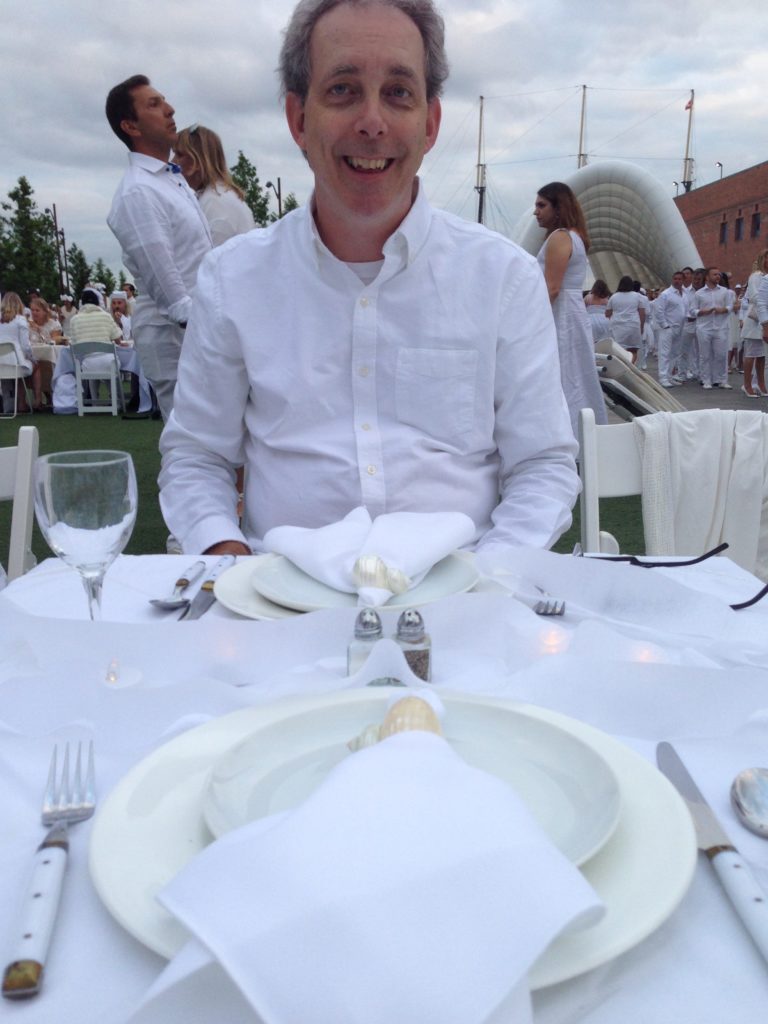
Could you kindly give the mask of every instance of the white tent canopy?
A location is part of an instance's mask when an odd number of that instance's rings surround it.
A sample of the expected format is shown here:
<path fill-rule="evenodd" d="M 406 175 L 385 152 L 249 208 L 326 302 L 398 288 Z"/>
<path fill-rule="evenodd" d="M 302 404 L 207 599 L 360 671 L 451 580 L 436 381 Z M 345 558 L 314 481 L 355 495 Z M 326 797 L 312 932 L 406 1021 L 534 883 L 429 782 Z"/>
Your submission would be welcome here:
<path fill-rule="evenodd" d="M 661 184 L 653 176 L 631 163 L 612 160 L 587 165 L 563 180 L 572 188 L 584 211 L 590 240 L 589 261 L 593 278 L 603 278 L 613 291 L 620 277 L 627 275 L 647 286 L 668 285 L 675 270 L 687 265 L 695 268 L 702 265 L 700 256 L 677 206 Z M 545 233 L 536 223 L 532 210 L 518 222 L 513 238 L 527 251 L 536 255 L 544 241 Z"/>

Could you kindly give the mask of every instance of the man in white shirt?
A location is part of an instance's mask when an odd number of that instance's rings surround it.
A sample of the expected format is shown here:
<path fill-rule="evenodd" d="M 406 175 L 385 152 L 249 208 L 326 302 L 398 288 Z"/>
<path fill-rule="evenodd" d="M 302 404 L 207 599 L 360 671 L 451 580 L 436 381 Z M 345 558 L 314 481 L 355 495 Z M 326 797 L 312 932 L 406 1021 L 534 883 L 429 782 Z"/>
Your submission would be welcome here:
<path fill-rule="evenodd" d="M 699 350 L 699 362 L 702 386 L 706 389 L 714 387 L 732 388 L 727 379 L 727 358 L 729 339 L 729 329 L 728 318 L 730 311 L 730 300 L 729 291 L 720 284 L 720 269 L 714 266 L 707 268 L 703 287 L 695 292 L 690 310 L 696 317 L 696 333 Z"/>
<path fill-rule="evenodd" d="M 212 247 L 208 225 L 196 198 L 177 166 L 167 161 L 177 135 L 173 108 L 145 77 L 138 74 L 112 88 L 107 99 L 106 114 L 113 131 L 129 149 L 129 167 L 117 189 L 107 221 L 123 249 L 123 261 L 140 288 L 131 323 L 136 346 L 146 377 L 154 389 L 163 419 L 167 420 L 172 406 L 177 367 L 199 264 Z"/>
<path fill-rule="evenodd" d="M 654 314 L 659 328 L 658 341 L 658 367 L 659 383 L 666 388 L 677 386 L 681 383 L 675 376 L 680 363 L 683 328 L 685 324 L 688 310 L 688 302 L 683 291 L 683 271 L 673 273 L 671 285 L 658 296 L 654 303 Z"/>
<path fill-rule="evenodd" d="M 447 76 L 442 21 L 429 1 L 356 4 L 302 0 L 286 33 L 280 62 L 289 128 L 313 170 L 316 186 L 311 202 L 265 230 L 232 239 L 203 261 L 179 371 L 175 406 L 162 438 L 161 504 L 166 521 L 186 551 L 250 553 L 273 525 L 319 526 L 342 519 L 352 508 L 364 504 L 372 517 L 390 511 L 463 511 L 476 522 L 476 542 L 551 545 L 568 526 L 579 486 L 574 461 L 576 447 L 559 378 L 556 336 L 546 289 L 536 262 L 508 240 L 430 207 L 415 172 L 438 136 L 441 86 Z M 245 517 L 242 532 L 236 520 L 235 466 L 246 465 Z M 259 316 L 253 318 L 252 295 L 259 295 Z"/>

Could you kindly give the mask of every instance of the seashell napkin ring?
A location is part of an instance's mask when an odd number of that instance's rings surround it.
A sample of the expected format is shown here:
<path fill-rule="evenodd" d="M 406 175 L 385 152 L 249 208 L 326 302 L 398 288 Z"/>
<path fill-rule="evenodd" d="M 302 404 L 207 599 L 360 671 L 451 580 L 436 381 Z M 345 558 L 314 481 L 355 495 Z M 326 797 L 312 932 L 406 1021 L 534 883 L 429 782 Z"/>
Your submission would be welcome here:
<path fill-rule="evenodd" d="M 354 583 L 358 587 L 371 587 L 388 590 L 394 594 L 402 594 L 409 590 L 412 584 L 412 580 L 397 568 L 390 568 L 378 555 L 362 555 L 354 564 L 352 574 Z"/>

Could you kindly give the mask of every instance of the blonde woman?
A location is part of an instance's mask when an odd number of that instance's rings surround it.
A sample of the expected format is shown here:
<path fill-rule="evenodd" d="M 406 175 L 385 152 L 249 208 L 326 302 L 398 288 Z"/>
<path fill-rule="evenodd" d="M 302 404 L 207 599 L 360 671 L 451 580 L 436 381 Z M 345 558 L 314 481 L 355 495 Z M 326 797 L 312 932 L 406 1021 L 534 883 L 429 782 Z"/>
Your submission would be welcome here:
<path fill-rule="evenodd" d="M 52 315 L 48 303 L 37 295 L 30 302 L 31 320 L 29 325 L 31 342 L 35 344 L 61 344 L 65 343 L 60 323 Z"/>
<path fill-rule="evenodd" d="M 33 386 L 35 409 L 39 409 L 42 404 L 42 394 L 41 371 L 39 364 L 33 358 L 30 340 L 29 326 L 24 314 L 24 306 L 17 293 L 7 292 L 3 297 L 0 309 L 0 342 L 11 342 L 14 346 L 17 361 L 25 377 L 31 377 Z M 26 395 L 23 388 L 19 388 L 18 397 L 18 409 L 22 412 L 29 412 L 26 401 Z M 12 362 L 10 356 L 0 356 L 0 362 Z"/>
<path fill-rule="evenodd" d="M 251 210 L 244 201 L 242 192 L 232 179 L 227 166 L 221 141 L 215 132 L 202 126 L 195 125 L 179 132 L 175 146 L 174 159 L 179 165 L 187 182 L 196 193 L 209 226 L 214 247 L 219 245 L 236 235 L 252 230 L 256 226 Z"/>
<path fill-rule="evenodd" d="M 768 248 L 758 252 L 753 265 L 753 270 L 748 281 L 746 295 L 748 306 L 741 330 L 743 353 L 744 382 L 741 389 L 748 398 L 756 398 L 768 395 L 765 378 L 765 346 L 762 329 L 758 319 L 757 304 L 757 293 L 761 282 L 768 271 Z"/>

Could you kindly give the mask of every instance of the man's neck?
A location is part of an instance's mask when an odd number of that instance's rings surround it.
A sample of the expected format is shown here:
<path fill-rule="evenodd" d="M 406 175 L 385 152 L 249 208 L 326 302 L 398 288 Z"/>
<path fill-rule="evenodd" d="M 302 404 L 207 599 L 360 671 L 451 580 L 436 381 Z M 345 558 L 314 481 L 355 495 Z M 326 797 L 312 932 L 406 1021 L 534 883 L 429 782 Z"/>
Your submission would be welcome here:
<path fill-rule="evenodd" d="M 168 162 L 170 157 L 170 148 L 161 144 L 153 146 L 141 143 L 133 147 L 133 152 L 148 156 L 159 160 L 163 162 Z"/>

